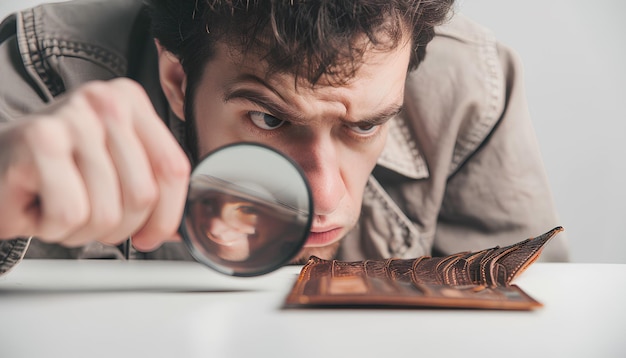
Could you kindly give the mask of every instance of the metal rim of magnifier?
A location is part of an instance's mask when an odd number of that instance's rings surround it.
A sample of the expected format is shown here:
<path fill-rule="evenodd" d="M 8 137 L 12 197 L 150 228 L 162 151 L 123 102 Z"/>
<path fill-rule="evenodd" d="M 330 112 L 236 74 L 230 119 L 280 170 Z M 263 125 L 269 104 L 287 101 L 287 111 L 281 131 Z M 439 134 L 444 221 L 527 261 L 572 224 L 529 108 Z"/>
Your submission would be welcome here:
<path fill-rule="evenodd" d="M 230 276 L 249 277 L 258 276 L 266 274 L 276 270 L 286 264 L 298 254 L 304 245 L 308 236 L 312 224 L 313 214 L 313 203 L 311 187 L 304 173 L 298 164 L 293 160 L 281 152 L 269 146 L 260 143 L 250 142 L 238 142 L 219 147 L 211 151 L 202 157 L 192 171 L 190 177 L 191 178 L 196 168 L 204 159 L 228 148 L 238 146 L 249 146 L 256 147 L 268 150 L 276 154 L 292 165 L 303 181 L 307 194 L 309 205 L 308 206 L 309 213 L 306 224 L 304 225 L 302 236 L 299 241 L 292 251 L 273 265 L 268 266 L 258 270 L 239 272 L 232 269 L 225 268 L 224 265 L 220 265 L 207 258 L 196 246 L 187 231 L 185 224 L 189 207 L 189 201 L 186 199 L 183 217 L 178 230 L 186 247 L 195 260 L 211 268 L 216 271 Z"/>

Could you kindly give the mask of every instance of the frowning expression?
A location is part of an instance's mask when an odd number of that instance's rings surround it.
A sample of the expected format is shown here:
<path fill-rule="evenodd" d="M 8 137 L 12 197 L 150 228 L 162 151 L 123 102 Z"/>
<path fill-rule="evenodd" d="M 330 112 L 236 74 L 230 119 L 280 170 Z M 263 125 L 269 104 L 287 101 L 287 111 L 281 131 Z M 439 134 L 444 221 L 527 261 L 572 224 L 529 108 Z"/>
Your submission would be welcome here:
<path fill-rule="evenodd" d="M 311 185 L 315 214 L 310 234 L 301 257 L 307 257 L 312 254 L 325 258 L 333 255 L 341 238 L 357 223 L 365 185 L 385 144 L 387 132 L 387 122 L 401 110 L 403 103 L 404 86 L 410 54 L 410 45 L 405 41 L 395 49 L 383 51 L 371 50 L 366 52 L 354 77 L 339 86 L 321 81 L 314 86 L 289 74 L 277 73 L 269 76 L 262 60 L 251 54 L 244 56 L 225 45 L 217 45 L 215 54 L 207 65 L 194 93 L 193 110 L 196 127 L 199 157 L 225 144 L 243 141 L 259 142 L 275 148 L 289 156 L 300 165 Z"/>

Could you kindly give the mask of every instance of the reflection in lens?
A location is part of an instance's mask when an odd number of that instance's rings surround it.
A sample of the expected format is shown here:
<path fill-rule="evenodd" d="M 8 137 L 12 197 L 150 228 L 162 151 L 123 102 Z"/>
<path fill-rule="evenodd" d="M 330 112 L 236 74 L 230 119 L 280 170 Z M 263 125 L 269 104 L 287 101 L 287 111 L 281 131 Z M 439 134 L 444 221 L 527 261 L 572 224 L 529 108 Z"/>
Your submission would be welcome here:
<path fill-rule="evenodd" d="M 218 162 L 203 166 L 203 170 L 192 173 L 184 219 L 181 228 L 181 234 L 196 259 L 222 272 L 233 275 L 250 276 L 265 273 L 275 269 L 297 254 L 303 245 L 309 230 L 311 221 L 310 213 L 312 205 L 308 186 L 301 173 L 285 158 L 265 147 L 259 147 L 254 150 L 263 149 L 263 156 L 271 155 L 270 159 L 275 161 L 279 159 L 285 168 L 273 172 L 274 177 L 259 178 L 258 172 L 245 173 L 246 166 L 232 166 L 235 161 L 231 160 L 220 166 Z M 225 166 L 239 168 L 235 175 L 225 170 Z M 255 157 L 247 152 L 246 158 L 251 157 L 256 161 L 269 158 Z M 284 189 L 290 187 L 297 188 L 292 195 Z M 214 170 L 220 174 L 220 178 L 210 175 Z M 301 182 L 297 185 L 293 184 L 295 178 Z M 302 200 L 303 189 L 305 196 L 306 200 Z M 289 172 L 294 171 L 297 176 Z"/>
<path fill-rule="evenodd" d="M 219 257 L 225 260 L 234 261 L 243 261 L 249 258 L 252 245 L 259 246 L 262 244 L 253 237 L 256 232 L 255 226 L 257 221 L 255 215 L 246 215 L 248 220 L 243 220 L 237 213 L 244 203 L 240 202 L 232 202 L 220 203 L 222 198 L 215 197 L 215 202 L 207 201 L 201 201 L 198 205 L 192 204 L 192 211 L 201 214 L 196 216 L 195 220 L 202 226 L 198 229 L 203 232 L 197 234 L 206 236 L 215 246 L 214 253 Z M 214 213 L 221 213 L 218 215 L 211 215 Z M 252 203 L 246 203 L 249 207 Z"/>
<path fill-rule="evenodd" d="M 189 198 L 189 221 L 193 223 L 193 232 L 195 237 L 207 239 L 200 241 L 206 255 L 218 264 L 241 269 L 250 266 L 264 265 L 266 261 L 274 261 L 271 257 L 289 254 L 300 243 L 293 238 L 302 230 L 303 222 L 301 213 L 295 210 L 271 201 L 250 196 L 243 197 L 234 195 L 232 190 L 234 185 L 217 189 L 209 189 L 205 187 L 195 192 L 193 196 Z M 218 180 L 205 176 L 197 177 L 192 180 L 205 184 L 212 181 L 215 188 L 220 185 Z M 195 187 L 204 187 L 199 184 Z"/>

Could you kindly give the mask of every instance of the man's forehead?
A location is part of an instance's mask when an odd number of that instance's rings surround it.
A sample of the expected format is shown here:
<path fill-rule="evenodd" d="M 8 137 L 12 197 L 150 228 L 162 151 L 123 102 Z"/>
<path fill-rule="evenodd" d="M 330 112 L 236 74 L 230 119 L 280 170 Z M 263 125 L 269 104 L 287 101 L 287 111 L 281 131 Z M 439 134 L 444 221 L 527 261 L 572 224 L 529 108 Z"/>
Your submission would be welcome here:
<path fill-rule="evenodd" d="M 408 41 L 403 42 L 392 48 L 388 47 L 374 46 L 370 42 L 363 40 L 358 43 L 362 50 L 359 57 L 355 57 L 355 61 L 339 60 L 335 63 L 327 65 L 327 73 L 322 75 L 313 82 L 306 74 L 310 73 L 310 67 L 318 65 L 304 61 L 297 68 L 287 69 L 279 69 L 271 63 L 264 49 L 258 48 L 243 49 L 239 46 L 222 42 L 216 45 L 215 49 L 223 55 L 217 55 L 214 60 L 228 62 L 237 68 L 239 73 L 254 76 L 261 79 L 267 83 L 279 83 L 283 86 L 287 85 L 295 91 L 303 90 L 313 90 L 320 87 L 350 87 L 355 81 L 366 79 L 372 76 L 371 69 L 386 63 L 389 56 L 396 56 L 411 45 Z M 407 59 L 410 54 L 406 52 Z"/>
<path fill-rule="evenodd" d="M 321 120 L 336 120 L 363 126 L 383 124 L 402 109 L 404 81 L 408 67 L 408 55 L 406 47 L 390 52 L 373 52 L 372 61 L 366 61 L 355 76 L 342 85 L 319 82 L 314 85 L 302 78 L 298 78 L 288 73 L 267 73 L 268 64 L 258 57 L 247 55 L 223 45 L 221 54 L 217 56 L 223 62 L 212 68 L 214 85 L 221 91 L 225 102 L 232 103 L 238 99 L 254 103 L 273 115 L 293 123 L 306 124 L 316 123 Z"/>

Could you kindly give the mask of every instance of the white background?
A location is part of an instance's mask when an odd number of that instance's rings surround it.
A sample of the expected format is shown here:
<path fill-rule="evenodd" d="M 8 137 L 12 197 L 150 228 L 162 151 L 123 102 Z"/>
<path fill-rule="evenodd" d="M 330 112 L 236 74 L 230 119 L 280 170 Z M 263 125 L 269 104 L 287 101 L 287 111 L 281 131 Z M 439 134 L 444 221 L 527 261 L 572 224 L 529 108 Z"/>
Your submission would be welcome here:
<path fill-rule="evenodd" d="M 576 262 L 603 262 L 626 263 L 626 69 L 626 23 L 622 20 L 626 10 L 626 2 L 619 0 L 535 0 L 517 1 L 495 0 L 457 0 L 457 9 L 493 30 L 499 40 L 515 49 L 521 57 L 525 68 L 525 78 L 530 109 L 539 140 L 558 209 L 570 241 L 572 260 Z M 45 2 L 41 0 L 0 0 L 0 15 L 34 4 Z"/>
<path fill-rule="evenodd" d="M 626 69 L 626 24 L 623 19 L 626 8 L 626 2 L 619 0 L 537 0 L 515 1 L 491 0 L 460 0 L 459 7 L 461 11 L 493 30 L 498 39 L 514 48 L 520 55 L 525 66 L 525 76 L 529 105 L 558 209 L 571 243 L 573 262 L 611 262 L 626 263 Z"/>

